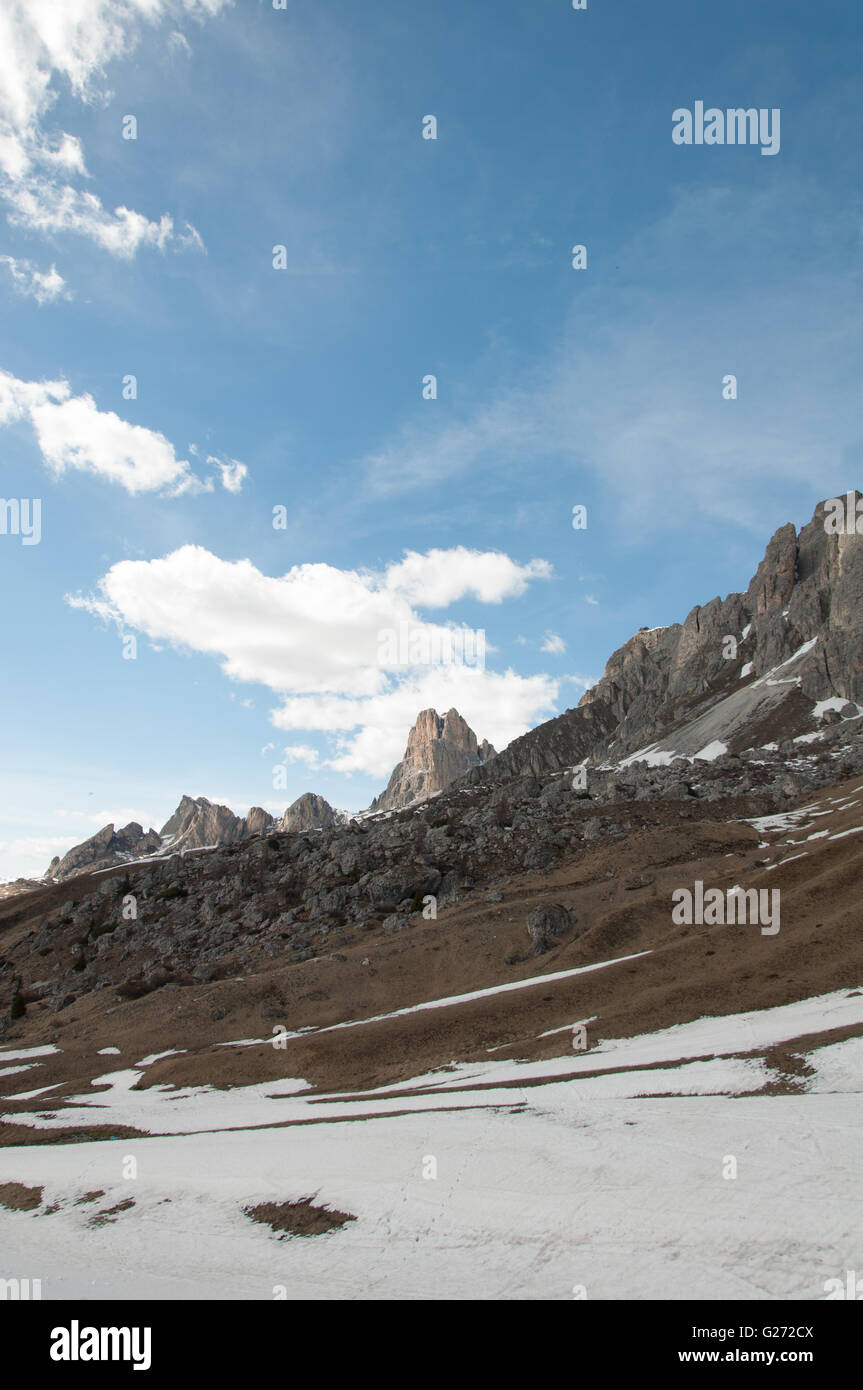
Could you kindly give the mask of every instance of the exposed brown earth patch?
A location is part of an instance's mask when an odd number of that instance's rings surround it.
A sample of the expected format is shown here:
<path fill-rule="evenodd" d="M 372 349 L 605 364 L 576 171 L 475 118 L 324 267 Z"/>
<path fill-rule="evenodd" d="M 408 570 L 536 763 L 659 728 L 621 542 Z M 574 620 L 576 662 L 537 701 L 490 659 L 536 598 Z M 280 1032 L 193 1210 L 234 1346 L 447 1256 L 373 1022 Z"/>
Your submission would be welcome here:
<path fill-rule="evenodd" d="M 356 1216 L 323 1206 L 313 1205 L 313 1196 L 306 1196 L 294 1202 L 266 1203 L 244 1208 L 244 1213 L 253 1220 L 267 1225 L 283 1239 L 289 1236 L 307 1237 L 322 1234 L 356 1220 Z"/>
<path fill-rule="evenodd" d="M 0 1184 L 0 1205 L 10 1210 L 21 1211 L 33 1211 L 41 1205 L 44 1187 L 29 1187 L 23 1184 L 12 1182 L 10 1183 Z"/>
<path fill-rule="evenodd" d="M 100 1227 L 115 1222 L 119 1214 L 130 1209 L 135 1206 L 135 1200 L 130 1198 L 122 1201 L 114 1206 L 94 1214 L 87 1223 L 91 1227 Z"/>
<path fill-rule="evenodd" d="M 13 1124 L 0 1122 L 0 1148 L 48 1144 L 65 1144 L 97 1142 L 107 1140 L 128 1138 L 145 1139 L 152 1136 L 130 1126 L 96 1125 L 83 1129 L 70 1126 L 66 1127 L 47 1129 L 25 1124 Z"/>

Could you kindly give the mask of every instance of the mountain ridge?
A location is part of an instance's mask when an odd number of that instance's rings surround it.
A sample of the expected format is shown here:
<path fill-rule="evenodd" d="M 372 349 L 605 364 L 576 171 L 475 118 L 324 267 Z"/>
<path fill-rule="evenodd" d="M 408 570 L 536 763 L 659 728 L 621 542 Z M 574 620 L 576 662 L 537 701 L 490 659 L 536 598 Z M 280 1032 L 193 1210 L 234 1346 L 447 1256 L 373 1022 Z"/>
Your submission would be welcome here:
<path fill-rule="evenodd" d="M 812 519 L 798 531 L 790 521 L 775 531 L 746 590 L 694 606 L 682 623 L 638 630 L 609 657 L 602 678 L 583 695 L 578 705 L 516 738 L 500 753 L 477 737 L 457 710 L 421 710 L 409 734 L 406 749 L 384 789 L 360 817 L 403 809 L 440 795 L 448 786 L 553 774 L 577 765 L 620 766 L 638 759 L 661 763 L 738 754 L 746 749 L 814 735 L 831 716 L 852 717 L 863 709 L 863 615 L 863 538 L 853 529 L 843 533 L 829 530 L 830 499 L 817 504 Z M 279 820 L 255 806 L 244 819 L 204 798 L 184 797 L 159 833 L 132 822 L 117 832 L 112 824 L 53 861 L 45 878 L 64 879 L 86 868 L 108 867 L 131 858 L 230 843 L 275 830 L 300 832 L 328 828 L 352 816 L 335 812 L 325 799 L 310 791 L 298 798 Z M 849 514 L 854 514 L 861 493 L 848 493 Z"/>
<path fill-rule="evenodd" d="M 791 522 L 776 530 L 747 589 L 692 608 L 683 622 L 637 632 L 610 656 L 601 679 L 583 695 L 578 706 L 520 736 L 497 756 L 493 773 L 478 769 L 468 775 L 470 782 L 488 776 L 538 775 L 581 763 L 620 762 L 641 752 L 696 757 L 713 743 L 732 753 L 778 738 L 790 738 L 815 731 L 820 719 L 812 711 L 831 701 L 837 708 L 863 700 L 863 537 L 855 532 L 838 534 L 827 531 L 827 502 L 821 502 L 799 534 Z"/>

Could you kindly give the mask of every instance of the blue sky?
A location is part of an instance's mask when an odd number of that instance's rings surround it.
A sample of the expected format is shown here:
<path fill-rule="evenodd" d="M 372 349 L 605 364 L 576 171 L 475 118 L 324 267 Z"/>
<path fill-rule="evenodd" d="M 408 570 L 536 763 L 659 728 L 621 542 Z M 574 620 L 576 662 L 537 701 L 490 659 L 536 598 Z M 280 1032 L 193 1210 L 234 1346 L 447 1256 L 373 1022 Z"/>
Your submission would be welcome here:
<path fill-rule="evenodd" d="M 861 453 L 861 10 L 849 0 L 615 3 L 593 0 L 579 13 L 564 0 L 383 0 L 272 7 L 271 0 L 89 0 L 48 8 L 22 1 L 0 16 L 0 496 L 42 501 L 40 544 L 0 534 L 3 642 L 0 876 L 42 872 L 49 858 L 112 820 L 162 824 L 183 793 L 278 811 L 311 788 L 345 809 L 362 809 L 382 787 L 420 707 L 457 708 L 497 746 L 578 701 L 612 652 L 638 628 L 682 620 L 693 605 L 746 585 L 776 527 L 807 522 L 817 501 L 859 484 Z M 704 105 L 781 110 L 781 151 L 768 158 L 755 146 L 677 146 L 671 139 L 673 110 Z M 486 667 L 381 667 L 376 635 L 398 622 L 485 630 Z M 572 529 L 574 504 L 588 506 L 587 529 Z M 737 375 L 738 399 L 722 399 L 725 374 Z M 587 246 L 587 269 L 572 269 L 573 245 Z M 437 140 L 422 139 L 424 116 L 437 117 Z M 426 375 L 437 376 L 437 399 L 422 399 Z M 137 139 L 121 138 L 126 115 L 137 118 Z M 123 636 L 137 638 L 136 659 L 124 659 Z"/>

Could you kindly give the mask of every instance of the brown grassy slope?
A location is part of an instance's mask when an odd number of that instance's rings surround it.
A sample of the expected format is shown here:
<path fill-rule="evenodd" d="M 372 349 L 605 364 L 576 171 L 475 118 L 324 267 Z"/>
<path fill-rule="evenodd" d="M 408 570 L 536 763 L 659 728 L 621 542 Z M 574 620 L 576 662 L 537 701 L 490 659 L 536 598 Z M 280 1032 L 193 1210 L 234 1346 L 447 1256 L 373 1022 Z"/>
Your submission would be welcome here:
<path fill-rule="evenodd" d="M 771 848 L 759 849 L 760 836 L 748 826 L 724 821 L 676 823 L 659 807 L 655 824 L 574 854 L 551 873 L 518 875 L 504 885 L 502 902 L 487 902 L 482 894 L 394 937 L 370 932 L 339 961 L 323 958 L 292 966 L 266 961 L 239 978 L 158 992 L 136 1001 L 118 1002 L 110 989 L 87 995 L 59 1014 L 33 1006 L 3 1045 L 32 1045 L 54 1037 L 63 1050 L 32 1070 L 0 1079 L 0 1095 L 63 1083 L 42 1101 L 4 1102 L 9 1120 L 41 1103 L 53 1111 L 98 1075 L 171 1048 L 187 1050 L 147 1068 L 146 1083 L 241 1085 L 285 1076 L 304 1077 L 323 1090 L 352 1090 L 391 1084 L 453 1061 L 495 1058 L 571 1055 L 571 1035 L 566 1031 L 544 1038 L 539 1035 L 589 1017 L 588 1040 L 633 1035 L 708 1015 L 770 1007 L 842 987 L 853 988 L 863 980 L 863 943 L 857 906 L 863 887 L 863 834 L 790 845 L 816 830 L 843 831 L 863 823 L 861 804 L 835 809 L 830 788 L 806 803 L 831 812 L 806 826 L 769 835 Z M 707 885 L 779 888 L 782 896 L 781 931 L 764 937 L 757 926 L 679 927 L 671 922 L 671 892 L 702 878 Z M 288 1041 L 287 1047 L 214 1047 L 215 1042 L 270 1035 L 274 1026 L 322 1028 L 351 1019 L 360 1020 L 420 1002 L 534 977 L 538 982 L 522 990 Z M 545 956 L 529 957 L 525 917 L 542 902 L 563 902 L 577 917 L 576 930 Z M 547 982 L 546 975 L 641 952 L 651 953 L 575 978 Z M 853 798 L 863 787 L 859 777 L 840 789 Z M 119 1046 L 121 1057 L 95 1055 L 105 1046 Z M 508 966 L 505 957 L 515 951 L 526 958 Z"/>

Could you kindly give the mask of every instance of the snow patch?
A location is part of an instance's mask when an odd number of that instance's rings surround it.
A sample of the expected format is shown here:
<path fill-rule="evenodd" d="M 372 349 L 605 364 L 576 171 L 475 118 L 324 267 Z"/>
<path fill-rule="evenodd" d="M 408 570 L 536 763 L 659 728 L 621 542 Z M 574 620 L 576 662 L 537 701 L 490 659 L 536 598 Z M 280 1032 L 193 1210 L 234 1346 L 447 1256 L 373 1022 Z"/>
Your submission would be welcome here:
<path fill-rule="evenodd" d="M 712 761 L 728 752 L 727 745 L 718 740 L 714 740 L 706 745 L 704 748 L 694 755 L 696 759 L 708 761 Z"/>
<path fill-rule="evenodd" d="M 620 763 L 621 768 L 626 767 L 635 762 L 640 761 L 646 762 L 650 766 L 668 766 L 681 755 L 669 750 L 657 750 L 657 744 L 654 742 L 624 759 Z"/>
<path fill-rule="evenodd" d="M 790 677 L 786 679 L 776 679 L 777 673 L 783 670 L 812 650 L 818 640 L 817 636 L 805 643 L 783 662 L 773 668 L 753 683 L 753 688 L 768 685 L 772 686 L 791 683 L 800 684 L 800 677 Z"/>

